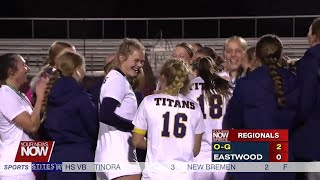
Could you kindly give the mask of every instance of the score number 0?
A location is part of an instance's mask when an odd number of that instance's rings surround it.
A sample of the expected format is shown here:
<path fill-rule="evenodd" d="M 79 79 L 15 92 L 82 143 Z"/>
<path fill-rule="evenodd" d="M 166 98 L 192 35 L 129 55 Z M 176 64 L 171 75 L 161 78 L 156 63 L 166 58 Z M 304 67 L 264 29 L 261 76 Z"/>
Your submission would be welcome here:
<path fill-rule="evenodd" d="M 277 144 L 276 146 L 276 150 L 280 151 L 282 146 L 280 145 L 282 144 Z M 277 154 L 276 157 L 277 160 L 281 160 L 282 157 L 281 154 Z"/>

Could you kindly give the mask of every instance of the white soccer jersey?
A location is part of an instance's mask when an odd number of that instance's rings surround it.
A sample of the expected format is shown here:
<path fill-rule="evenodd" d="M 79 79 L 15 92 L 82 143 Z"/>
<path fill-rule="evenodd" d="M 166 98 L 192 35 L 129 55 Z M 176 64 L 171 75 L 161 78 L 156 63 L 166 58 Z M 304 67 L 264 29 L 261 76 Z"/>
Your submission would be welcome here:
<path fill-rule="evenodd" d="M 195 141 L 195 135 L 204 133 L 204 127 L 201 109 L 197 103 L 182 95 L 176 96 L 172 96 L 164 94 L 156 94 L 145 97 L 142 102 L 132 123 L 139 129 L 147 130 L 147 151 L 146 162 L 150 163 L 169 162 L 194 162 L 193 150 Z M 193 179 L 193 173 L 188 172 L 184 173 L 173 173 L 167 174 L 159 172 L 148 172 L 144 171 L 142 179 Z"/>
<path fill-rule="evenodd" d="M 23 130 L 21 127 L 17 126 L 13 120 L 16 117 L 23 112 L 27 112 L 31 115 L 33 110 L 32 109 L 31 104 L 25 95 L 19 95 L 12 89 L 8 86 L 2 85 L 0 89 L 0 162 L 14 162 L 19 145 L 20 141 L 33 141 Z M 34 179 L 33 173 L 24 173 L 14 172 L 6 173 L 0 172 L 0 179 L 4 179 L 4 177 L 10 177 L 13 179 L 17 176 L 30 177 L 26 179 Z"/>
<path fill-rule="evenodd" d="M 199 103 L 200 106 L 203 112 L 204 119 L 205 125 L 205 132 L 203 136 L 202 141 L 201 151 L 212 151 L 211 144 L 212 146 L 212 129 L 222 129 L 222 124 L 224 113 L 225 115 L 226 105 L 228 100 L 221 95 L 215 94 L 217 95 L 213 95 L 213 99 L 210 107 L 208 101 L 204 94 L 204 90 L 202 90 L 202 86 L 204 85 L 204 81 L 201 77 L 197 77 L 192 80 L 192 88 L 188 94 L 187 97 Z"/>
<path fill-rule="evenodd" d="M 229 82 L 231 81 L 231 78 L 228 72 L 226 71 L 221 71 L 223 72 L 218 72 L 217 75 Z"/>
<path fill-rule="evenodd" d="M 205 131 L 202 138 L 201 146 L 201 150 L 199 154 L 195 159 L 195 161 L 200 162 L 212 162 L 212 129 L 222 129 L 222 125 L 223 117 L 225 113 L 227 103 L 229 98 L 225 98 L 224 96 L 218 94 L 214 95 L 210 106 L 208 101 L 204 94 L 204 91 L 202 87 L 204 85 L 204 81 L 201 77 L 197 77 L 192 80 L 192 88 L 187 96 L 191 99 L 198 102 L 203 112 L 205 128 Z M 196 180 L 205 179 L 212 179 L 219 180 L 224 178 L 225 172 L 213 173 L 196 173 Z"/>
<path fill-rule="evenodd" d="M 113 127 L 100 122 L 99 125 L 99 133 L 96 150 L 95 157 L 95 162 L 107 162 L 114 163 L 137 162 L 136 154 L 135 149 L 129 142 L 131 138 L 131 133 L 125 132 L 120 131 Z M 137 102 L 136 97 L 129 83 L 124 75 L 120 71 L 116 70 L 111 70 L 107 75 L 103 84 L 101 88 L 100 101 L 101 103 L 104 97 L 108 97 L 112 98 L 120 102 L 120 106 L 116 107 L 115 113 L 121 117 L 132 121 L 137 110 Z M 139 174 L 142 172 L 125 172 L 113 172 L 97 173 L 98 179 L 112 179 L 126 175 Z"/>
<path fill-rule="evenodd" d="M 105 82 L 102 84 L 100 96 L 100 103 L 106 97 L 110 97 L 120 102 L 120 106 L 116 108 L 115 113 L 120 116 L 127 119 L 133 119 L 134 116 L 137 110 L 137 102 L 136 97 L 133 91 L 131 86 L 124 75 L 120 72 L 117 70 L 111 70 L 107 75 L 105 79 Z"/>
<path fill-rule="evenodd" d="M 236 81 L 237 79 L 231 77 L 229 73 L 230 72 L 224 71 L 218 73 L 216 74 L 225 80 L 229 82 L 230 90 L 231 93 L 233 93 L 233 91 L 236 85 Z M 230 97 L 229 98 L 230 100 Z"/>

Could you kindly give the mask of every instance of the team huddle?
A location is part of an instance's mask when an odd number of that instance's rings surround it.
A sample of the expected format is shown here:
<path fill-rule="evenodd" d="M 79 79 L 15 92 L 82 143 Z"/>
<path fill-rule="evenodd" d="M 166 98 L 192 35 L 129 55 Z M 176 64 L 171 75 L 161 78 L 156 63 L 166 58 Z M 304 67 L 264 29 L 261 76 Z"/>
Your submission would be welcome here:
<path fill-rule="evenodd" d="M 236 36 L 226 39 L 222 58 L 211 48 L 197 44 L 180 43 L 175 47 L 172 57 L 165 61 L 160 70 L 157 82 L 157 87 L 151 95 L 142 94 L 135 88 L 144 75 L 143 69 L 146 61 L 145 48 L 138 40 L 125 38 L 112 58 L 104 67 L 105 75 L 89 93 L 83 90 L 81 82 L 85 75 L 85 58 L 77 52 L 74 46 L 66 42 L 54 42 L 49 51 L 49 62 L 31 83 L 31 96 L 27 97 L 18 90 L 26 81 L 26 75 L 29 69 L 22 56 L 15 54 L 0 55 L 0 98 L 0 144 L 1 162 L 13 162 L 16 150 L 21 140 L 29 141 L 38 140 L 55 141 L 55 145 L 49 162 L 99 162 L 122 163 L 130 162 L 138 167 L 128 171 L 113 171 L 93 173 L 62 173 L 57 172 L 17 174 L 0 174 L 0 179 L 97 179 L 101 180 L 114 179 L 120 180 L 157 179 L 209 180 L 238 179 L 296 179 L 296 173 L 283 174 L 269 173 L 238 173 L 228 174 L 224 172 L 177 172 L 169 173 L 145 171 L 139 167 L 139 159 L 148 163 L 167 162 L 212 162 L 212 129 L 288 129 L 290 138 L 299 146 L 301 142 L 306 117 L 301 118 L 299 98 L 303 96 L 296 73 L 289 69 L 284 59 L 282 42 L 276 35 L 268 34 L 260 38 L 254 47 L 248 48 L 244 38 Z M 311 26 L 310 47 L 319 49 L 320 19 L 316 19 Z M 306 152 L 296 151 L 294 146 L 289 150 L 289 160 L 294 161 L 298 159 L 308 161 L 318 160 L 317 157 L 305 157 Z M 136 149 L 146 150 L 146 156 L 138 157 Z M 317 114 L 311 112 L 313 118 L 317 118 Z"/>

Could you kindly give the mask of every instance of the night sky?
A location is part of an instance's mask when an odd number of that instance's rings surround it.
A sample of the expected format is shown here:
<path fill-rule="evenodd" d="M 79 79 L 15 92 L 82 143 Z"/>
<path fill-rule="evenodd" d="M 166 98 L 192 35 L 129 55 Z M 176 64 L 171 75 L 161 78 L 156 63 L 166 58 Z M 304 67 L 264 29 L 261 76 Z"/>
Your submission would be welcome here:
<path fill-rule="evenodd" d="M 2 0 L 0 7 L 0 17 L 9 17 L 72 18 L 118 18 L 151 17 L 210 17 L 233 16 L 265 16 L 288 15 L 315 15 L 320 14 L 320 0 L 228 0 L 198 0 L 172 1 L 133 0 L 129 1 L 111 0 L 97 1 L 99 0 L 85 0 L 81 1 L 69 0 L 53 0 L 49 1 L 45 0 Z M 258 22 L 258 34 L 254 32 L 255 25 L 254 19 L 250 20 L 221 20 L 220 35 L 218 32 L 218 20 L 198 21 L 185 21 L 184 28 L 184 35 L 181 34 L 182 30 L 181 21 L 150 21 L 147 29 L 145 21 L 128 21 L 125 26 L 123 21 L 104 21 L 104 30 L 102 30 L 102 25 L 101 21 L 70 21 L 69 36 L 67 32 L 67 25 L 66 21 L 35 21 L 32 34 L 31 21 L 0 21 L 0 38 L 8 38 L 12 37 L 17 38 L 77 38 L 84 39 L 117 38 L 129 37 L 144 38 L 158 38 L 160 33 L 165 38 L 205 38 L 228 37 L 232 35 L 239 35 L 245 37 L 249 37 L 260 36 L 267 33 L 272 33 L 282 36 L 290 37 L 294 34 L 296 36 L 305 37 L 309 26 L 313 18 L 296 19 L 295 26 L 295 31 L 293 31 L 292 24 L 292 19 L 262 20 Z M 126 25 L 127 33 L 123 30 Z"/>
<path fill-rule="evenodd" d="M 40 1 L 36 0 L 2 0 L 0 8 L 0 16 L 3 17 L 194 17 L 209 16 L 213 17 L 218 16 L 254 16 L 277 15 L 295 15 L 316 14 L 320 14 L 320 0 L 198 0 L 172 1 L 138 0 L 125 1 L 117 0 L 106 0 L 102 1 L 94 0 L 63 0 L 50 0 L 52 1 L 44 0 Z"/>

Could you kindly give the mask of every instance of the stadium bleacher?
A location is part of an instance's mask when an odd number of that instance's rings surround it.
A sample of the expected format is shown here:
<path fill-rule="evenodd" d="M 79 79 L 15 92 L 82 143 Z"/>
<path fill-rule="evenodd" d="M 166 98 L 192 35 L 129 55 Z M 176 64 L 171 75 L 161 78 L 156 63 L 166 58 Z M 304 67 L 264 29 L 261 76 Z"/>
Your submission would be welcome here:
<path fill-rule="evenodd" d="M 43 62 L 47 57 L 49 45 L 57 40 L 49 39 L 0 39 L 0 53 L 17 53 L 22 55 L 27 60 L 28 64 L 32 69 L 30 73 L 32 75 L 36 74 L 42 66 Z M 106 57 L 114 53 L 121 40 L 122 39 L 89 39 L 85 40 L 73 39 L 59 39 L 70 42 L 75 45 L 76 49 L 85 56 L 86 60 L 87 73 L 92 74 L 96 71 L 101 71 L 103 68 L 105 57 Z M 145 46 L 147 55 L 154 72 L 156 72 L 166 57 L 170 55 L 174 45 L 180 42 L 187 42 L 191 43 L 198 42 L 206 46 L 209 46 L 215 49 L 220 56 L 221 54 L 225 38 L 218 38 L 214 39 L 210 39 L 142 39 L 141 41 Z M 281 38 L 284 46 L 284 53 L 291 58 L 301 58 L 308 47 L 308 43 L 306 38 L 300 38 L 297 37 L 293 38 Z M 249 47 L 254 45 L 258 38 L 246 38 Z"/>

